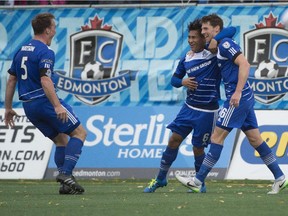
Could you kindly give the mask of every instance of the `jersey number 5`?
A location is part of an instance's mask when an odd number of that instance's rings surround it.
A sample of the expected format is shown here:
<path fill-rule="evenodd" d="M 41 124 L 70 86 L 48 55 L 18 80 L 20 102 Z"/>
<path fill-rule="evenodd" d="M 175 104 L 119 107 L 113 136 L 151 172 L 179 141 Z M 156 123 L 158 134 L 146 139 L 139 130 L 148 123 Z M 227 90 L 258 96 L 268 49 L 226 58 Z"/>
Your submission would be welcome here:
<path fill-rule="evenodd" d="M 27 68 L 26 64 L 25 64 L 28 59 L 28 57 L 27 56 L 23 56 L 22 59 L 21 63 L 21 67 L 24 71 L 24 74 L 21 75 L 21 79 L 24 80 L 28 79 L 27 78 Z"/>

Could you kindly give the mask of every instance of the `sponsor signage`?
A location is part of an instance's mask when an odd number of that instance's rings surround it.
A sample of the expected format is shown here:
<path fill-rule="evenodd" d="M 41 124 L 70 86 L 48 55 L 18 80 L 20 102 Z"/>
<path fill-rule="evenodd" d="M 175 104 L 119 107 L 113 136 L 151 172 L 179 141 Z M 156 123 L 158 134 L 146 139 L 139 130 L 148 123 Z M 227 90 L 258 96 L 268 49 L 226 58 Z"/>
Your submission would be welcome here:
<path fill-rule="evenodd" d="M 0 116 L 1 120 L 0 129 L 0 179 L 42 179 L 45 173 L 50 155 L 52 147 L 52 143 L 49 139 L 44 137 L 41 132 L 32 125 L 25 115 L 23 109 L 15 109 L 15 111 L 21 116 L 16 118 L 15 123 L 15 127 L 12 129 L 8 129 L 5 125 L 4 120 L 4 116 L 5 110 L 0 108 Z"/>
<path fill-rule="evenodd" d="M 279 164 L 286 176 L 288 175 L 288 158 L 287 160 L 288 152 L 288 128 L 287 121 L 283 121 L 288 119 L 288 111 L 256 111 L 256 115 L 258 120 L 259 127 L 263 140 L 266 141 L 269 146 L 276 157 Z M 255 179 L 272 180 L 273 176 L 269 169 L 264 164 L 258 153 L 250 145 L 244 133 L 241 132 L 234 151 L 231 163 L 229 167 L 227 175 L 227 179 Z"/>
<path fill-rule="evenodd" d="M 75 174 L 84 177 L 91 177 L 108 178 L 115 177 L 116 172 L 119 178 L 134 177 L 150 178 L 155 175 L 160 164 L 162 154 L 166 147 L 171 133 L 166 127 L 176 116 L 181 107 L 173 107 L 163 106 L 161 107 L 108 107 L 88 108 L 74 107 L 75 113 L 81 113 L 82 117 L 81 120 L 88 133 L 81 156 L 76 167 Z M 189 135 L 180 146 L 178 155 L 168 176 L 174 177 L 175 172 L 182 172 L 190 175 L 194 170 L 194 157 L 191 142 L 192 135 Z M 226 141 L 227 145 L 225 147 L 221 158 L 218 162 L 215 167 L 218 171 L 210 176 L 214 177 L 224 178 L 226 169 L 229 162 L 233 146 L 236 131 L 232 131 Z M 48 170 L 52 171 L 50 177 L 56 169 L 53 157 L 54 148 L 48 166 Z M 223 170 L 219 176 L 219 169 Z M 48 178 L 50 174 L 46 173 Z M 135 172 L 138 168 L 140 170 Z M 108 174 L 111 172 L 115 174 Z"/>

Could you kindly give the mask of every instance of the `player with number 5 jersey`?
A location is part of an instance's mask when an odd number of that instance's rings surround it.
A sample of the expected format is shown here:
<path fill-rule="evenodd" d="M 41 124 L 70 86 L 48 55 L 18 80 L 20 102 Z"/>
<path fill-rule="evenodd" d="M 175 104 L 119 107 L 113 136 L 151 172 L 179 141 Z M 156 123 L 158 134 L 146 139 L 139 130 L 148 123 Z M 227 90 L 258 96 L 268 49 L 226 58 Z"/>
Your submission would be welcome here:
<path fill-rule="evenodd" d="M 55 59 L 55 54 L 47 45 L 42 42 L 38 40 L 32 39 L 31 41 L 23 45 L 20 49 L 16 54 L 13 60 L 12 65 L 9 71 L 10 74 L 14 74 L 19 77 L 18 82 L 18 89 L 19 99 L 24 102 L 30 101 L 35 99 L 40 98 L 46 97 L 44 90 L 42 86 L 40 78 L 40 74 L 46 76 L 51 77 L 53 70 Z"/>
<path fill-rule="evenodd" d="M 14 117 L 18 115 L 12 108 L 12 99 L 18 82 L 18 92 L 19 98 L 23 103 L 23 107 L 26 115 L 33 125 L 39 129 L 44 135 L 52 140 L 56 144 L 55 157 L 55 162 L 59 171 L 59 174 L 56 179 L 60 184 L 59 194 L 83 194 L 84 188 L 77 183 L 72 172 L 82 152 L 83 143 L 86 138 L 86 131 L 82 126 L 78 118 L 74 113 L 71 106 L 67 104 L 57 96 L 52 80 L 55 58 L 55 54 L 49 47 L 56 32 L 55 16 L 49 13 L 43 13 L 38 15 L 31 21 L 34 33 L 34 38 L 30 41 L 22 45 L 15 55 L 10 69 L 8 70 L 9 76 L 6 89 L 5 102 L 5 123 L 7 126 L 14 127 Z"/>

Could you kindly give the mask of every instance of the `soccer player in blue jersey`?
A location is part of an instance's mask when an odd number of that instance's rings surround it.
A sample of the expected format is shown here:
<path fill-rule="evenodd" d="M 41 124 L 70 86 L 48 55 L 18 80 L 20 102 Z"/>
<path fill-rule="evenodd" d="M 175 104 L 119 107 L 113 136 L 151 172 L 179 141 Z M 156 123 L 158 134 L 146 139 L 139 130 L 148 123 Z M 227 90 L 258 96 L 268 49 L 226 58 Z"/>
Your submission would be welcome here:
<path fill-rule="evenodd" d="M 156 189 L 167 185 L 167 181 L 166 176 L 172 164 L 177 156 L 179 147 L 183 140 L 193 131 L 192 143 L 195 161 L 195 169 L 197 173 L 205 156 L 204 148 L 207 146 L 211 135 L 214 123 L 216 120 L 219 104 L 218 106 L 220 78 L 221 79 L 219 68 L 217 66 L 217 56 L 205 49 L 206 43 L 205 39 L 201 33 L 201 25 L 200 20 L 196 20 L 188 25 L 188 42 L 191 48 L 191 50 L 180 61 L 175 72 L 172 77 L 171 82 L 172 86 L 178 88 L 184 86 L 187 88 L 187 94 L 186 101 L 182 107 L 175 120 L 167 126 L 172 132 L 168 145 L 163 153 L 160 164 L 160 169 L 157 177 L 150 182 L 149 186 L 144 189 L 145 193 L 155 192 Z M 223 35 L 232 37 L 236 31 L 234 27 L 231 27 L 222 32 Z M 207 192 L 204 182 L 201 192 Z"/>
<path fill-rule="evenodd" d="M 218 52 L 217 56 L 222 78 L 224 83 L 225 91 L 227 100 L 224 103 L 211 138 L 210 148 L 208 153 L 207 153 L 198 173 L 192 179 L 180 176 L 175 176 L 181 183 L 195 192 L 201 192 L 201 186 L 209 172 L 219 159 L 223 146 L 223 142 L 233 128 L 239 128 L 245 133 L 251 145 L 260 155 L 260 157 L 273 174 L 275 179 L 272 189 L 268 194 L 277 194 L 283 189 L 288 186 L 288 181 L 280 168 L 276 159 L 266 142 L 262 139 L 259 131 L 254 109 L 254 97 L 253 92 L 247 81 L 250 65 L 242 53 L 240 47 L 234 41 L 229 38 L 225 38 L 218 44 Z M 223 27 L 223 21 L 219 16 L 214 14 L 202 17 L 202 33 L 208 42 L 220 32 Z"/>
<path fill-rule="evenodd" d="M 55 16 L 49 13 L 43 13 L 37 15 L 32 21 L 32 25 L 34 33 L 34 38 L 27 43 L 23 44 L 15 55 L 10 69 L 8 70 L 9 76 L 7 83 L 5 99 L 5 122 L 6 126 L 14 127 L 14 122 L 13 117 L 18 114 L 12 109 L 12 102 L 17 82 L 19 98 L 23 103 L 23 107 L 26 115 L 33 125 L 37 127 L 44 135 L 52 140 L 56 145 L 55 158 L 55 162 L 58 168 L 60 174 L 55 179 L 61 183 L 59 194 L 81 194 L 85 191 L 82 186 L 78 184 L 72 174 L 72 172 L 80 156 L 82 147 L 86 137 L 86 132 L 78 118 L 73 112 L 72 108 L 57 96 L 51 77 L 53 73 L 53 69 L 55 60 L 55 54 L 49 47 L 53 38 L 56 33 Z M 70 138 L 68 142 L 68 135 Z"/>

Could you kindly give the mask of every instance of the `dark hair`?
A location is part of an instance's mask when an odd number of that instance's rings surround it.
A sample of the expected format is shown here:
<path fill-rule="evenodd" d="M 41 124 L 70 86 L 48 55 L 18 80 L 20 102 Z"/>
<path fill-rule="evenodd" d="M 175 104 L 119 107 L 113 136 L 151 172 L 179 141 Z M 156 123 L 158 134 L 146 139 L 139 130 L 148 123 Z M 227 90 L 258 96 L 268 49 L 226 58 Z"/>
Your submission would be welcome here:
<path fill-rule="evenodd" d="M 198 31 L 199 34 L 202 35 L 201 32 L 201 25 L 202 27 L 201 23 L 201 20 L 199 19 L 195 19 L 194 21 L 189 23 L 188 26 L 188 32 L 189 32 L 193 30 Z"/>
<path fill-rule="evenodd" d="M 52 23 L 52 19 L 55 19 L 54 15 L 50 13 L 43 13 L 39 14 L 35 17 L 34 18 L 31 23 L 33 28 L 34 34 L 37 35 L 44 33 L 45 29 L 50 27 Z"/>
<path fill-rule="evenodd" d="M 216 27 L 218 25 L 220 28 L 221 31 L 223 28 L 223 20 L 216 14 L 215 13 L 202 17 L 201 21 L 203 22 L 201 23 L 206 23 L 210 22 L 210 25 L 214 27 Z"/>

